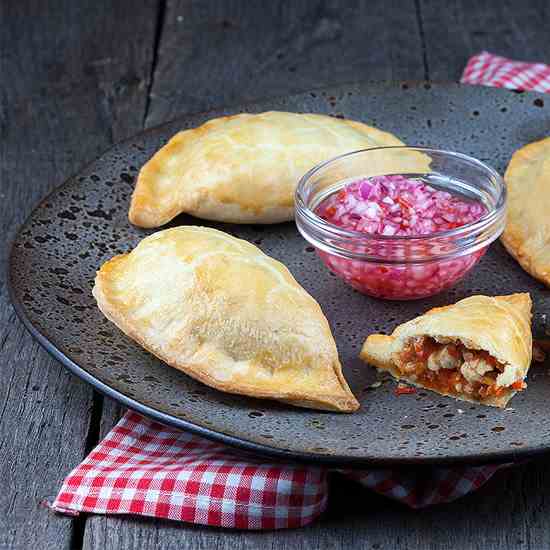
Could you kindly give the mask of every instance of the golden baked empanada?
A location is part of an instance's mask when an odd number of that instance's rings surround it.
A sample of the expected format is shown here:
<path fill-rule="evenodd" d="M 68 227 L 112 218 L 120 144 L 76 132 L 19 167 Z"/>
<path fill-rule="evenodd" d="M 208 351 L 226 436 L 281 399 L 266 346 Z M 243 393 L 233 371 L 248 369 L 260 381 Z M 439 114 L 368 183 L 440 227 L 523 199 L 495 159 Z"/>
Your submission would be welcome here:
<path fill-rule="evenodd" d="M 421 316 L 398 326 L 390 336 L 375 334 L 366 339 L 360 355 L 363 360 L 391 374 L 397 379 L 463 400 L 500 407 L 504 407 L 514 394 L 525 387 L 524 379 L 530 366 L 532 350 L 531 319 L 531 300 L 528 292 L 499 297 L 473 296 L 462 300 L 453 305 L 433 309 Z"/>
<path fill-rule="evenodd" d="M 550 286 L 550 137 L 523 147 L 514 153 L 504 176 L 508 194 L 508 208 L 506 225 L 501 240 L 508 251 L 528 273 Z"/>
<path fill-rule="evenodd" d="M 178 133 L 142 167 L 132 198 L 129 214 L 130 221 L 136 225 L 149 228 L 163 225 L 182 212 L 206 219 L 236 223 L 275 223 L 293 219 L 294 191 L 301 176 L 318 163 L 343 153 L 371 147 L 404 145 L 394 136 L 359 122 L 315 114 L 302 114 L 272 111 L 259 114 L 242 114 L 213 119 L 199 127 Z"/>
<path fill-rule="evenodd" d="M 356 410 L 359 405 L 343 377 L 335 343 L 327 321 L 317 303 L 295 280 L 285 266 L 266 255 L 252 244 L 210 228 L 185 226 L 158 232 L 146 238 L 130 253 L 118 256 L 105 263 L 97 273 L 93 293 L 102 312 L 126 334 L 165 362 L 208 385 L 226 392 L 284 401 L 298 406 L 348 412 Z"/>

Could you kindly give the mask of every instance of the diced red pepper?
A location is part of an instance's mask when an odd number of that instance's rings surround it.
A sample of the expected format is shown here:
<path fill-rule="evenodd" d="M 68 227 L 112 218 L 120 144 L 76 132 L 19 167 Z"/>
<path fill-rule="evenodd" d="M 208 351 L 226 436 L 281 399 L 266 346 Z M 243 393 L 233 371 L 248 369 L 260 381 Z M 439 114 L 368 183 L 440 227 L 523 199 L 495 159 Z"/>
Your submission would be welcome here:
<path fill-rule="evenodd" d="M 517 391 L 524 389 L 527 385 L 521 380 L 519 380 L 515 382 L 510 386 L 513 390 L 519 390 Z"/>
<path fill-rule="evenodd" d="M 399 396 L 401 395 L 412 394 L 416 393 L 416 388 L 399 384 L 398 385 L 394 391 L 395 395 Z"/>

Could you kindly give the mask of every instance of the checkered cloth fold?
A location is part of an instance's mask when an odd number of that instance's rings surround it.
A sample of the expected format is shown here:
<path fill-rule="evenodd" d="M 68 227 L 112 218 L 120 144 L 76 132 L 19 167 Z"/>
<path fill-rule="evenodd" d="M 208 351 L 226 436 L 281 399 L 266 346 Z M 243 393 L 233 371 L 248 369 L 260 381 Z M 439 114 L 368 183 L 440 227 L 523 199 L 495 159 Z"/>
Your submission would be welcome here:
<path fill-rule="evenodd" d="M 62 513 L 76 515 L 81 512 L 124 514 L 135 514 L 229 528 L 252 529 L 277 529 L 303 526 L 315 520 L 326 507 L 328 496 L 328 471 L 318 467 L 268 462 L 262 459 L 241 456 L 233 449 L 152 421 L 134 412 L 128 412 L 106 437 L 66 479 L 51 508 Z M 338 472 L 379 493 L 416 509 L 453 500 L 479 488 L 504 464 L 473 467 L 435 468 L 428 470 L 395 471 L 387 469 Z M 550 67 L 540 63 L 533 64 L 518 62 L 484 52 L 470 58 L 460 82 L 543 92 L 550 92 Z"/>
<path fill-rule="evenodd" d="M 397 472 L 390 469 L 374 469 L 366 472 L 356 471 L 345 471 L 346 476 L 357 481 L 366 487 L 382 495 L 398 501 L 414 509 L 424 508 L 438 504 L 451 502 L 481 487 L 500 469 L 510 466 L 510 464 L 491 465 L 452 467 L 435 467 L 430 469 L 403 471 Z"/>
<path fill-rule="evenodd" d="M 178 520 L 205 525 L 246 529 L 270 529 L 298 527 L 308 524 L 321 514 L 327 503 L 327 473 L 322 469 L 308 466 L 282 465 L 248 457 L 244 458 L 228 447 L 161 424 L 129 411 L 81 464 L 69 474 L 52 506 L 54 510 L 70 514 L 76 512 L 135 514 Z"/>
<path fill-rule="evenodd" d="M 260 458 L 243 457 L 228 447 L 161 424 L 129 411 L 81 464 L 69 474 L 51 508 L 64 514 L 75 515 L 81 512 L 124 514 L 135 514 L 184 521 L 197 524 L 245 529 L 277 529 L 303 526 L 313 521 L 325 510 L 328 497 L 328 471 L 318 467 L 268 462 Z M 450 501 L 476 489 L 488 480 L 500 466 L 484 466 L 472 468 L 435 468 L 421 475 L 397 473 L 390 470 L 354 471 L 338 470 L 344 475 L 381 494 L 417 508 Z"/>
<path fill-rule="evenodd" d="M 516 61 L 484 51 L 470 58 L 463 72 L 461 80 L 462 83 L 471 84 L 547 93 L 550 92 L 550 66 L 542 63 L 529 63 Z"/>

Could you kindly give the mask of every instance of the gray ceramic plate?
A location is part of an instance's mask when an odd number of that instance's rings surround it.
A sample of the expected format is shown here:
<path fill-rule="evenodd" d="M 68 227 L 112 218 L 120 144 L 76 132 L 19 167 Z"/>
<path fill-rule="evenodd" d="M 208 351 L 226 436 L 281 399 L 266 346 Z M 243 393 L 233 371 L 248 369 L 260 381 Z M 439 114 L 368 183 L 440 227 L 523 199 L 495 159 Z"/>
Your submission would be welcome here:
<path fill-rule="evenodd" d="M 126 215 L 135 177 L 141 165 L 175 132 L 221 114 L 272 109 L 319 112 L 359 119 L 397 134 L 409 144 L 437 146 L 470 154 L 503 171 L 512 152 L 521 145 L 545 136 L 550 128 L 550 100 L 541 95 L 456 85 L 392 84 L 362 84 L 306 93 L 212 113 L 189 116 L 143 133 L 114 147 L 46 198 L 32 214 L 15 239 L 11 259 L 10 290 L 17 312 L 32 334 L 64 365 L 100 390 L 128 406 L 164 422 L 249 450 L 283 458 L 344 465 L 503 461 L 550 450 L 550 379 L 545 366 L 533 366 L 527 390 L 513 399 L 510 411 L 468 405 L 427 392 L 395 397 L 391 381 L 372 391 L 369 386 L 376 378 L 375 371 L 357 359 L 362 340 L 371 332 L 386 331 L 431 307 L 450 303 L 474 293 L 499 294 L 530 290 L 540 313 L 548 292 L 516 265 L 497 242 L 472 274 L 453 290 L 431 299 L 404 303 L 380 301 L 358 294 L 330 275 L 290 223 L 267 227 L 215 225 L 225 231 L 253 242 L 288 266 L 299 282 L 319 301 L 332 326 L 347 380 L 363 407 L 353 415 L 317 412 L 218 392 L 163 364 L 131 341 L 101 315 L 90 293 L 96 269 L 111 256 L 129 250 L 150 232 L 129 226 Z M 181 215 L 171 225 L 205 223 Z"/>

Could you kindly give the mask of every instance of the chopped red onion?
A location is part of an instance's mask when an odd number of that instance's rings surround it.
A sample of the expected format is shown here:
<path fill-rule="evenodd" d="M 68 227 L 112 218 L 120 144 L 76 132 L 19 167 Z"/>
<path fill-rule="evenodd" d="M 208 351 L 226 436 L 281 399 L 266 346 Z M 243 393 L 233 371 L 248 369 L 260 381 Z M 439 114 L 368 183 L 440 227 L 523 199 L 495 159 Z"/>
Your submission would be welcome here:
<path fill-rule="evenodd" d="M 323 201 L 315 213 L 330 223 L 340 227 L 370 234 L 389 236 L 417 236 L 435 234 L 478 221 L 487 211 L 482 202 L 470 200 L 433 188 L 421 180 L 396 175 L 374 177 L 353 182 Z M 484 253 L 484 248 L 471 254 L 451 259 L 420 264 L 386 265 L 342 258 L 319 250 L 320 256 L 330 269 L 359 291 L 379 297 L 394 299 L 410 299 L 428 296 L 450 287 L 468 271 Z"/>
<path fill-rule="evenodd" d="M 339 192 L 328 197 L 317 209 L 317 214 L 332 224 L 349 229 L 370 233 L 388 234 L 385 226 L 399 227 L 393 235 L 419 236 L 453 229 L 477 221 L 487 212 L 482 202 L 465 199 L 440 190 L 435 189 L 418 179 L 408 179 L 402 176 L 378 176 L 351 183 Z M 375 221 L 379 224 L 361 223 L 363 218 L 368 218 L 369 222 Z"/>

